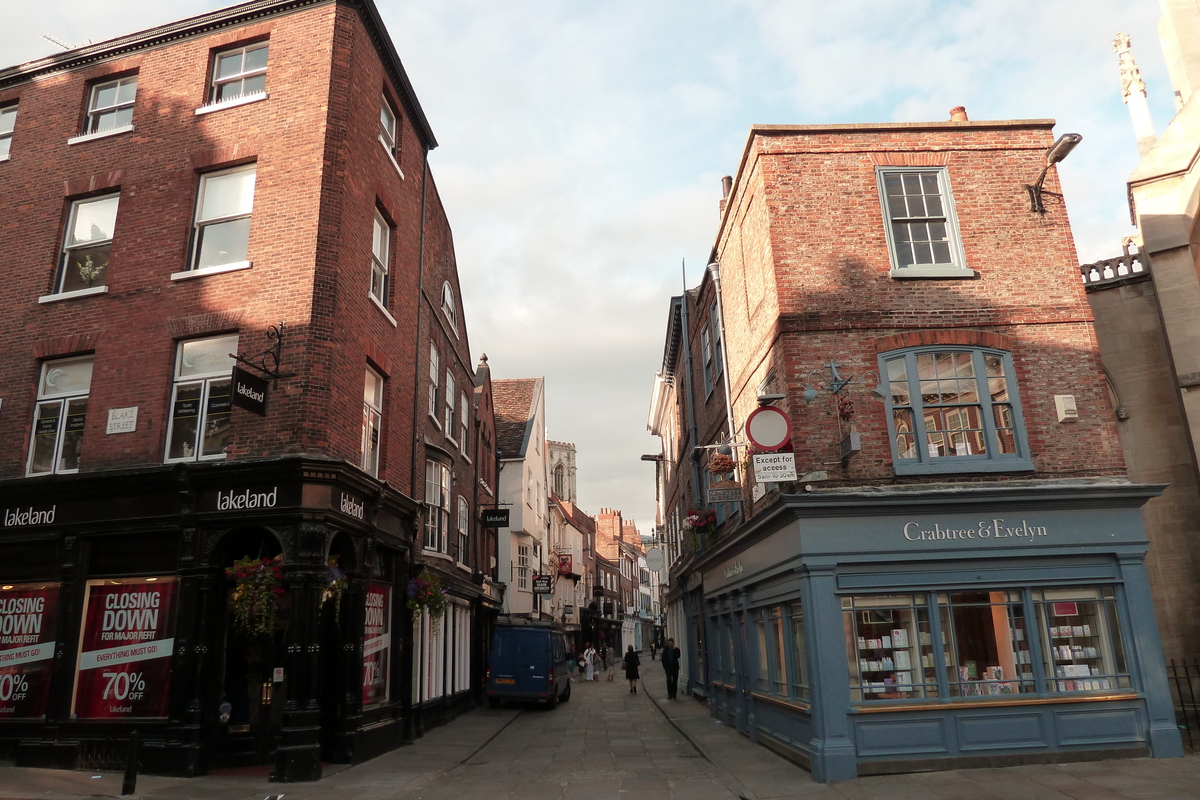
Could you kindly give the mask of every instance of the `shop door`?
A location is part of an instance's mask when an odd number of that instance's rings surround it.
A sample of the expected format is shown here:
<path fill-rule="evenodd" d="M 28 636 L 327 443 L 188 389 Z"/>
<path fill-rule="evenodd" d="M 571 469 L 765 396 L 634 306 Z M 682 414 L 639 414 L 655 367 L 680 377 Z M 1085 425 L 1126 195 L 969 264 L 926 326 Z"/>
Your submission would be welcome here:
<path fill-rule="evenodd" d="M 282 669 L 282 648 L 276 640 L 278 636 L 248 638 L 227 625 L 220 705 L 220 727 L 222 738 L 219 760 L 221 766 L 235 767 L 271 764 L 278 743 L 283 709 L 287 694 L 287 679 Z"/>
<path fill-rule="evenodd" d="M 747 643 L 746 616 L 745 612 L 737 612 L 731 616 L 734 655 L 735 681 L 735 690 L 736 698 L 734 706 L 737 717 L 732 721 L 740 733 L 749 733 L 749 723 L 751 692 L 751 676 L 749 671 Z"/>

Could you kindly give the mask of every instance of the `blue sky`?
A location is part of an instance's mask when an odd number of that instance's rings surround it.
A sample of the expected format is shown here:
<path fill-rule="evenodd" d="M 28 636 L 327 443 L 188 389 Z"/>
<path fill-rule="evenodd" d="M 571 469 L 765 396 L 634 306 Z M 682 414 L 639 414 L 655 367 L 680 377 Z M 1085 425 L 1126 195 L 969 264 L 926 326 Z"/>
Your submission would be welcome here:
<path fill-rule="evenodd" d="M 430 159 L 453 228 L 473 356 L 487 352 L 495 377 L 546 376 L 549 438 L 577 443 L 580 505 L 588 512 L 619 507 L 648 534 L 654 517 L 653 467 L 638 460 L 658 447 L 645 430 L 653 374 L 661 362 L 669 296 L 680 293 L 682 261 L 694 286 L 714 241 L 721 176 L 734 172 L 751 125 L 942 120 L 952 106 L 965 105 L 972 119 L 1055 118 L 1058 132 L 1080 132 L 1085 139 L 1060 169 L 1081 262 L 1115 256 L 1130 229 L 1124 181 L 1138 159 L 1110 43 L 1118 32 L 1130 33 L 1160 133 L 1174 110 L 1155 29 L 1160 10 L 1155 0 L 906 0 L 614 0 L 592 3 L 563 0 L 376 0 L 440 145 Z M 57 51 L 41 34 L 72 43 L 105 39 L 228 4 L 201 0 L 48 0 L 27 6 L 0 31 L 0 62 L 13 65 Z"/>

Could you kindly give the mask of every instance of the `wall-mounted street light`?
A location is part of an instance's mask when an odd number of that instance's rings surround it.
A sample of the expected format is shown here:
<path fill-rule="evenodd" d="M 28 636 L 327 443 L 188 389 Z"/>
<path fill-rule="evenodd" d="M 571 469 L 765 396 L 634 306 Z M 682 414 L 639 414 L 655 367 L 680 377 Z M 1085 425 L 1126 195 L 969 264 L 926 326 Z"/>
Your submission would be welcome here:
<path fill-rule="evenodd" d="M 1082 135 L 1075 133 L 1065 133 L 1056 140 L 1046 153 L 1046 164 L 1035 183 L 1025 186 L 1030 198 L 1031 206 L 1031 212 L 1040 213 L 1046 213 L 1042 198 L 1043 184 L 1050 167 L 1064 160 L 1067 156 L 1082 140 Z"/>

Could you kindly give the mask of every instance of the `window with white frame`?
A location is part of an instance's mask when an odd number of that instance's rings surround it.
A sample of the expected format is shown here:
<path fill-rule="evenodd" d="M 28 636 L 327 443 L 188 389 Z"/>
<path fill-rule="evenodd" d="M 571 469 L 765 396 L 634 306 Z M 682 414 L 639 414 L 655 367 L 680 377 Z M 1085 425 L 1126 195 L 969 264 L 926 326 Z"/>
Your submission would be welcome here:
<path fill-rule="evenodd" d="M 440 357 L 436 345 L 431 343 L 430 348 L 429 367 L 428 414 L 437 422 L 439 414 L 439 405 L 438 401 L 440 374 Z"/>
<path fill-rule="evenodd" d="M 256 165 L 249 165 L 201 175 L 197 198 L 190 269 L 194 270 L 217 267 L 248 264 L 248 246 L 256 176 Z"/>
<path fill-rule="evenodd" d="M 460 441 L 459 441 L 461 452 L 465 455 L 469 455 L 469 438 L 470 404 L 466 392 L 461 392 L 459 406 L 459 431 Z"/>
<path fill-rule="evenodd" d="M 166 462 L 205 460 L 224 458 L 230 430 L 232 353 L 236 353 L 238 338 L 235 334 L 180 342 L 177 351 L 170 415 L 168 420 Z"/>
<path fill-rule="evenodd" d="M 1009 352 L 977 348 L 923 347 L 881 355 L 880 364 L 888 385 L 887 411 L 895 473 L 900 474 L 1013 471 L 1033 469 Z"/>
<path fill-rule="evenodd" d="M 426 460 L 426 479 L 425 496 L 426 514 L 424 548 L 442 553 L 447 552 L 447 539 L 449 531 L 450 491 L 450 473 L 448 467 L 440 462 L 432 460 Z"/>
<path fill-rule="evenodd" d="M 93 85 L 90 92 L 86 126 L 83 134 L 103 133 L 107 131 L 131 127 L 137 86 L 137 75 L 122 78 Z"/>
<path fill-rule="evenodd" d="M 39 383 L 27 469 L 29 475 L 72 473 L 78 471 L 94 359 L 86 357 L 43 362 Z"/>
<path fill-rule="evenodd" d="M 386 307 L 387 301 L 387 285 L 389 273 L 389 259 L 391 232 L 391 227 L 380 213 L 376 211 L 373 224 L 371 277 L 369 290 L 370 296 Z"/>
<path fill-rule="evenodd" d="M 529 589 L 530 558 L 530 547 L 526 545 L 518 545 L 517 580 L 517 586 L 521 589 Z"/>
<path fill-rule="evenodd" d="M 382 405 L 384 379 L 368 367 L 365 372 L 365 376 L 360 467 L 372 476 L 378 477 L 381 437 Z"/>
<path fill-rule="evenodd" d="M 214 64 L 210 95 L 210 102 L 228 101 L 264 93 L 268 51 L 268 42 L 261 42 L 217 53 L 214 59 Z"/>
<path fill-rule="evenodd" d="M 454 294 L 451 284 L 447 281 L 443 285 L 441 303 L 442 310 L 447 320 L 454 331 L 458 332 L 458 321 L 456 305 Z"/>
<path fill-rule="evenodd" d="M 445 433 L 448 438 L 453 439 L 456 432 L 455 424 L 456 382 L 452 371 L 447 370 L 445 380 L 444 403 L 444 427 Z"/>
<path fill-rule="evenodd" d="M 470 521 L 470 509 L 466 498 L 460 495 L 457 500 L 457 561 L 461 564 L 468 565 L 468 544 Z"/>
<path fill-rule="evenodd" d="M 948 173 L 945 167 L 912 168 L 908 167 L 878 167 L 877 176 L 885 219 L 886 236 L 891 250 L 892 277 L 940 277 L 973 276 L 973 272 L 967 269 L 949 185 Z"/>
<path fill-rule="evenodd" d="M 709 324 L 711 328 L 711 335 L 713 355 L 713 371 L 714 379 L 722 374 L 723 366 L 723 347 L 721 331 L 721 320 L 717 300 L 710 305 Z"/>
<path fill-rule="evenodd" d="M 379 139 L 389 153 L 395 153 L 397 146 L 397 116 L 387 99 L 383 98 L 381 102 Z"/>
<path fill-rule="evenodd" d="M 706 397 L 712 391 L 714 383 L 713 358 L 713 353 L 711 341 L 710 327 L 706 326 L 701 331 L 701 344 L 704 384 Z"/>
<path fill-rule="evenodd" d="M 0 107 L 0 160 L 6 160 L 10 157 L 12 136 L 14 131 L 18 108 L 16 104 Z"/>
<path fill-rule="evenodd" d="M 56 293 L 76 291 L 105 285 L 120 195 L 115 193 L 71 202 L 55 288 Z"/>

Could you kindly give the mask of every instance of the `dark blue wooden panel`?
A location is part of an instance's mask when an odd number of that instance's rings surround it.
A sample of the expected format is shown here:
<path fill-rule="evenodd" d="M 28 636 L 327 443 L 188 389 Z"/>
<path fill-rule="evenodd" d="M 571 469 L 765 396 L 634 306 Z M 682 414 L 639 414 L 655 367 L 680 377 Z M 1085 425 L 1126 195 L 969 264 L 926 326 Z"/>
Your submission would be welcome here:
<path fill-rule="evenodd" d="M 1105 704 L 1097 704 L 1095 708 L 1085 709 L 1079 708 L 1071 710 L 1061 709 L 1055 711 L 1055 721 L 1060 745 L 1078 745 L 1145 742 L 1146 738 L 1144 715 L 1138 707 L 1115 707 Z"/>
<path fill-rule="evenodd" d="M 984 751 L 1014 749 L 1035 749 L 1048 747 L 1043 711 L 1017 713 L 987 713 L 958 715 L 956 722 L 959 751 Z"/>
<path fill-rule="evenodd" d="M 860 715 L 853 720 L 858 756 L 863 757 L 908 754 L 950 754 L 950 744 L 947 734 L 948 717 L 940 716 L 920 718 L 889 714 L 885 715 Z"/>

